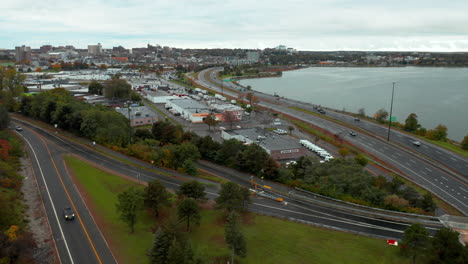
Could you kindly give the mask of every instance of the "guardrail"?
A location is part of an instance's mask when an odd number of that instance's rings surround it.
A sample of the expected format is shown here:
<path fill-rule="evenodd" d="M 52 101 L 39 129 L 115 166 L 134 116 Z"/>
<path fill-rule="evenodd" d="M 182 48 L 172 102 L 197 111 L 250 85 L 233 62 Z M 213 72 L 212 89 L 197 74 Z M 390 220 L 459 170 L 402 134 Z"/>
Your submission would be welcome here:
<path fill-rule="evenodd" d="M 400 212 L 393 211 L 365 206 L 352 203 L 328 197 L 295 187 L 296 190 L 303 193 L 308 195 L 302 195 L 298 194 L 293 191 L 289 192 L 288 196 L 302 201 L 316 203 L 327 206 L 339 209 L 345 211 L 357 214 L 392 220 L 394 221 L 414 223 L 420 223 L 439 227 L 443 226 L 438 217 L 432 216 L 423 215 Z"/>

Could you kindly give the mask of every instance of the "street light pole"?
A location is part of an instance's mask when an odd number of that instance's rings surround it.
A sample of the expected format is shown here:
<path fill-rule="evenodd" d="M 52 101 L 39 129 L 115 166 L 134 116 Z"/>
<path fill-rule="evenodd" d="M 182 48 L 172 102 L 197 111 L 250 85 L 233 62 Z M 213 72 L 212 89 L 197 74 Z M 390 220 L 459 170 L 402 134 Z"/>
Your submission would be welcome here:
<path fill-rule="evenodd" d="M 393 84 L 392 89 L 391 106 L 390 111 L 389 124 L 388 131 L 387 140 L 388 142 L 390 138 L 390 134 L 392 119 L 392 114 L 393 104 L 394 94 L 395 82 L 391 83 Z"/>

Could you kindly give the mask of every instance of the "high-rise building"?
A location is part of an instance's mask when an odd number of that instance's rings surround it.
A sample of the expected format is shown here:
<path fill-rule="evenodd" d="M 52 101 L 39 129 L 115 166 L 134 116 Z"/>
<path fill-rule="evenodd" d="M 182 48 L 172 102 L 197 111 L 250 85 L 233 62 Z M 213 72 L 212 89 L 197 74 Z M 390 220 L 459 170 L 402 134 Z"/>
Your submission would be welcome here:
<path fill-rule="evenodd" d="M 17 47 L 15 47 L 15 49 L 16 55 L 15 53 L 16 62 L 20 62 L 21 63 L 25 61 L 31 61 L 31 48 L 24 45 L 23 46 Z"/>
<path fill-rule="evenodd" d="M 97 45 L 88 45 L 88 53 L 93 55 L 97 55 L 102 53 L 102 46 L 99 42 Z"/>
<path fill-rule="evenodd" d="M 40 48 L 40 52 L 43 53 L 47 53 L 53 50 L 53 46 L 51 45 L 42 45 Z"/>
<path fill-rule="evenodd" d="M 248 51 L 247 54 L 247 61 L 251 63 L 254 63 L 259 61 L 260 57 L 260 52 L 256 51 Z"/>

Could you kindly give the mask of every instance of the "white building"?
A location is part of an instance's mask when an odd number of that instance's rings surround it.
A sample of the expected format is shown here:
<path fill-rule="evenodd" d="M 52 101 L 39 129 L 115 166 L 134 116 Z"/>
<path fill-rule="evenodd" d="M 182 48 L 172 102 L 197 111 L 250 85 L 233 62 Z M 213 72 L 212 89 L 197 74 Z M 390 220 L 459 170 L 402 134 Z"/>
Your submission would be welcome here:
<path fill-rule="evenodd" d="M 247 61 L 249 61 L 251 63 L 255 63 L 259 61 L 260 57 L 260 52 L 256 51 L 249 51 L 245 54 L 247 54 Z"/>
<path fill-rule="evenodd" d="M 102 46 L 99 42 L 97 45 L 88 45 L 88 54 L 97 55 L 102 53 Z"/>

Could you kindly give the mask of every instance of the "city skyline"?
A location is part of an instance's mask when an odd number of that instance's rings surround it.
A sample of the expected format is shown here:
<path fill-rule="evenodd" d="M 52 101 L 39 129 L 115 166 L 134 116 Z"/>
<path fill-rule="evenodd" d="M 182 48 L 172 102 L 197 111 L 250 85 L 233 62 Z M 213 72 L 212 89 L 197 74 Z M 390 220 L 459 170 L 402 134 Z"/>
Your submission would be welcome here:
<path fill-rule="evenodd" d="M 376 3 L 368 0 L 352 1 L 342 0 L 322 1 L 267 1 L 251 3 L 247 1 L 228 1 L 221 3 L 209 0 L 176 2 L 139 0 L 128 3 L 121 1 L 97 1 L 65 2 L 21 0 L 14 2 L 2 4 L 2 14 L 0 14 L 0 48 L 12 49 L 16 46 L 24 45 L 34 47 L 49 44 L 56 46 L 63 45 L 73 45 L 78 48 L 85 48 L 91 44 L 101 43 L 104 47 L 123 46 L 129 48 L 146 46 L 148 43 L 181 48 L 239 48 L 258 49 L 271 48 L 281 44 L 301 50 L 315 50 L 319 51 L 338 50 L 459 52 L 468 51 L 468 30 L 464 25 L 468 25 L 468 18 L 464 12 L 468 7 L 468 3 L 461 1 L 452 1 L 448 3 L 440 3 L 436 1 L 383 1 Z"/>

